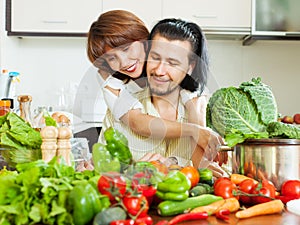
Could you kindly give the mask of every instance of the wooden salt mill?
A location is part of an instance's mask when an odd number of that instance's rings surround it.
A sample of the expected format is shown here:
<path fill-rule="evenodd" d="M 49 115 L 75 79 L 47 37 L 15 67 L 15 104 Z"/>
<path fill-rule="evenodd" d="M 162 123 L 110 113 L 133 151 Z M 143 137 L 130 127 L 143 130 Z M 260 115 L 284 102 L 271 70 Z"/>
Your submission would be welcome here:
<path fill-rule="evenodd" d="M 42 139 L 42 143 L 41 147 L 42 153 L 42 158 L 45 162 L 49 162 L 50 161 L 56 156 L 57 148 L 57 144 L 58 130 L 56 127 L 52 126 L 46 126 L 42 128 L 40 132 Z"/>
<path fill-rule="evenodd" d="M 59 127 L 58 129 L 57 150 L 57 154 L 59 162 L 61 162 L 63 159 L 67 165 L 71 166 L 70 154 L 72 146 L 70 140 L 72 136 L 72 132 L 70 128 L 65 126 L 63 127 Z"/>

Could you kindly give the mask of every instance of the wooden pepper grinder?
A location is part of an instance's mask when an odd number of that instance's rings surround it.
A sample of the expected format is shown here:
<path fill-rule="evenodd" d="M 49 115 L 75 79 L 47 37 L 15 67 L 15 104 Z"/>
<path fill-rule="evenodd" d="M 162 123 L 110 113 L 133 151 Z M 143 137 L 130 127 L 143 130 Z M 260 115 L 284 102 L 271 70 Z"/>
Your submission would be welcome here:
<path fill-rule="evenodd" d="M 42 153 L 42 158 L 45 162 L 49 162 L 50 161 L 56 156 L 57 150 L 57 144 L 58 130 L 56 127 L 52 126 L 46 126 L 42 128 L 40 132 L 42 139 L 42 143 L 41 147 Z"/>
<path fill-rule="evenodd" d="M 70 154 L 71 150 L 71 144 L 70 140 L 72 136 L 72 132 L 70 128 L 68 127 L 60 127 L 59 126 L 58 131 L 57 148 L 58 146 L 57 153 L 59 162 L 61 162 L 63 159 L 67 165 L 71 166 Z"/>

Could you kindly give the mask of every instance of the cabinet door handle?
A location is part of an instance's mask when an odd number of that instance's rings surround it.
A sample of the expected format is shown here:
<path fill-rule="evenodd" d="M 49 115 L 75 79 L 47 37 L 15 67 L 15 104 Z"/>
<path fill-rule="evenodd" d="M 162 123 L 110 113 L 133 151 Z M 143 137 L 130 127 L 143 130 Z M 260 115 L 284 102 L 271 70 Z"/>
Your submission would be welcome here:
<path fill-rule="evenodd" d="M 65 21 L 61 20 L 62 21 L 58 20 L 57 21 L 51 20 L 44 20 L 41 22 L 48 24 L 67 24 L 68 22 L 69 21 Z"/>
<path fill-rule="evenodd" d="M 193 17 L 200 19 L 208 19 L 217 18 L 217 15 L 193 15 Z"/>

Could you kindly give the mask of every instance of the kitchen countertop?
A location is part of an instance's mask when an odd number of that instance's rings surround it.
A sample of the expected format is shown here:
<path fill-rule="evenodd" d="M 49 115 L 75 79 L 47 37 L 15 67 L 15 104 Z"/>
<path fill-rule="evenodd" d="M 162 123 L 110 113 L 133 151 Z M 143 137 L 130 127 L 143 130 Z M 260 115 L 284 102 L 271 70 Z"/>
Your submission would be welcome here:
<path fill-rule="evenodd" d="M 230 220 L 229 221 L 225 221 L 217 219 L 215 216 L 210 216 L 208 219 L 191 221 L 186 221 L 179 224 L 190 225 L 223 225 L 227 224 L 234 225 L 263 225 L 267 224 L 272 225 L 296 225 L 300 224 L 300 216 L 294 214 L 287 211 L 286 211 L 281 214 L 275 214 L 263 216 L 258 216 L 250 218 L 244 219 L 237 219 L 233 212 L 230 216 Z M 156 211 L 152 211 L 149 213 L 151 214 L 154 221 L 154 225 L 155 224 L 159 221 L 164 220 L 169 220 L 173 217 L 162 217 L 157 215 Z"/>
<path fill-rule="evenodd" d="M 77 133 L 81 132 L 90 128 L 98 127 L 102 127 L 102 123 L 100 122 L 80 122 L 82 123 L 77 123 L 73 125 L 72 129 L 73 133 Z"/>

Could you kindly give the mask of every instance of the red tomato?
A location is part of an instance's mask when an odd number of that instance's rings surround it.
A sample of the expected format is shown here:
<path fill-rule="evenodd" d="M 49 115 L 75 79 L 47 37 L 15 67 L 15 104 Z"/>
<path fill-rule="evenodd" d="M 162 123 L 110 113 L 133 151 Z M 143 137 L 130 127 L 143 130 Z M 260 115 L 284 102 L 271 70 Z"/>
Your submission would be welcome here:
<path fill-rule="evenodd" d="M 214 189 L 215 187 L 219 182 L 223 182 L 227 181 L 232 182 L 230 178 L 226 177 L 221 177 L 219 178 L 215 181 L 213 187 L 214 185 Z"/>
<path fill-rule="evenodd" d="M 281 187 L 281 195 L 286 196 L 293 196 L 297 198 L 300 198 L 300 180 L 288 180 L 284 182 Z"/>
<path fill-rule="evenodd" d="M 223 178 L 219 178 L 217 179 L 215 184 L 214 185 L 214 193 L 215 195 L 223 197 L 225 199 L 234 197 L 238 199 L 240 197 L 238 196 L 234 196 L 234 191 L 237 191 L 237 187 L 229 178 L 227 179 Z"/>
<path fill-rule="evenodd" d="M 145 196 L 147 200 L 150 206 L 156 193 L 156 187 L 150 184 L 141 184 L 136 180 L 132 180 L 132 189 L 138 193 L 139 193 Z"/>
<path fill-rule="evenodd" d="M 181 172 L 187 176 L 191 183 L 191 187 L 192 187 L 196 186 L 200 179 L 200 176 L 198 171 L 195 167 L 191 166 L 185 166 L 187 167 L 183 167 L 180 171 Z"/>
<path fill-rule="evenodd" d="M 149 208 L 148 202 L 145 196 L 143 195 L 136 195 L 138 196 L 132 195 L 126 195 L 122 198 L 122 202 L 126 210 L 130 215 L 135 216 L 139 213 L 140 213 L 138 217 L 141 218 L 147 216 L 147 215 Z"/>
<path fill-rule="evenodd" d="M 242 192 L 247 194 L 251 194 L 256 184 L 256 181 L 252 179 L 245 179 L 238 185 L 238 189 Z M 241 194 L 239 197 L 239 201 L 244 204 L 249 205 L 253 202 L 252 201 L 251 197 L 247 196 Z"/>
<path fill-rule="evenodd" d="M 267 202 L 272 200 L 272 197 L 274 200 L 276 193 L 276 189 L 274 185 L 267 180 L 263 180 L 263 181 L 255 185 L 252 191 L 252 194 L 260 194 L 264 195 L 264 196 L 256 196 L 252 197 L 252 201 L 255 205 L 256 204 Z"/>
<path fill-rule="evenodd" d="M 102 175 L 101 176 L 98 181 L 98 184 L 97 184 L 99 192 L 104 195 L 107 195 L 111 201 L 115 201 L 115 197 L 121 197 L 125 194 L 126 190 L 126 181 L 124 177 L 120 174 L 116 172 L 109 172 Z"/>

